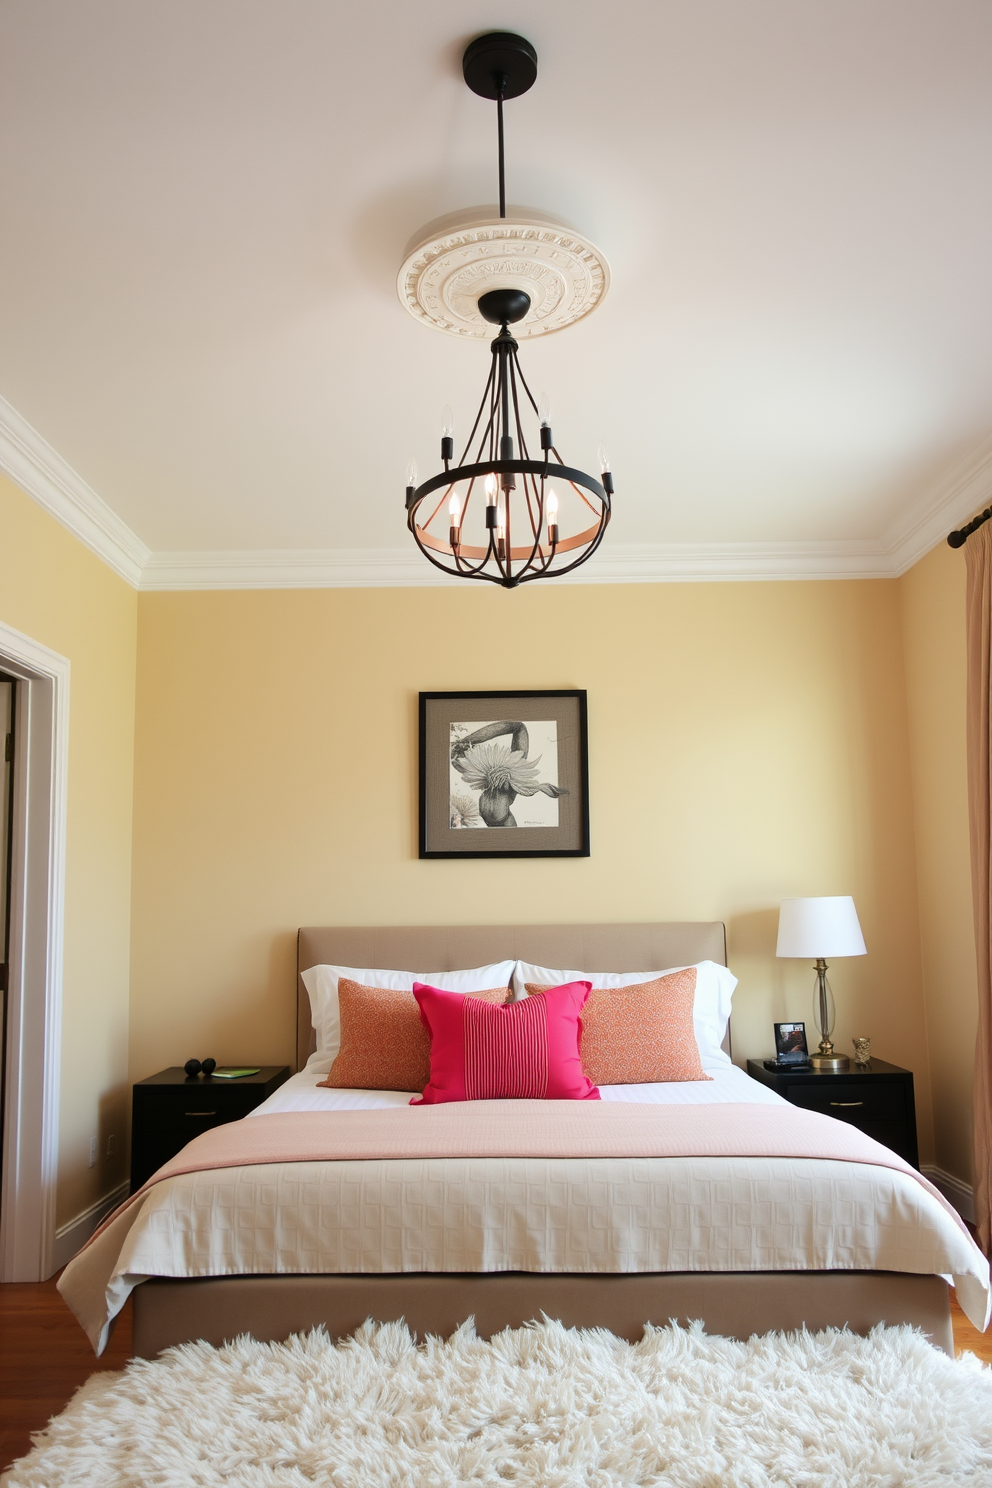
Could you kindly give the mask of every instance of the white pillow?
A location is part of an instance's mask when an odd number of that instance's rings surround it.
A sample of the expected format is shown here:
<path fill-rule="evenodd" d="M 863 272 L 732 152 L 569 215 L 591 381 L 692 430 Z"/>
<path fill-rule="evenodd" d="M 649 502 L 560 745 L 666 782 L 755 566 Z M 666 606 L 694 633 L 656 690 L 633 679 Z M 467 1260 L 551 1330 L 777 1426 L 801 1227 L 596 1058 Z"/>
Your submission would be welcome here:
<path fill-rule="evenodd" d="M 308 1061 L 306 1069 L 328 1073 L 340 1047 L 340 1020 L 337 982 L 342 977 L 370 987 L 412 992 L 414 982 L 424 982 L 443 990 L 461 993 L 490 990 L 509 986 L 515 963 L 511 959 L 474 969 L 434 973 L 418 973 L 377 969 L 361 969 L 329 965 L 318 965 L 301 972 L 302 979 L 309 995 L 317 1045 L 316 1051 Z"/>
<path fill-rule="evenodd" d="M 697 975 L 693 1011 L 694 1031 L 703 1068 L 729 1067 L 732 1062 L 721 1045 L 726 1034 L 731 1012 L 731 998 L 738 981 L 726 967 L 708 960 L 696 964 Z M 594 990 L 626 987 L 668 975 L 682 967 L 670 968 L 664 971 L 615 974 L 550 969 L 518 961 L 513 972 L 513 996 L 516 1001 L 526 996 L 526 984 L 557 985 L 579 980 L 590 982 Z"/>

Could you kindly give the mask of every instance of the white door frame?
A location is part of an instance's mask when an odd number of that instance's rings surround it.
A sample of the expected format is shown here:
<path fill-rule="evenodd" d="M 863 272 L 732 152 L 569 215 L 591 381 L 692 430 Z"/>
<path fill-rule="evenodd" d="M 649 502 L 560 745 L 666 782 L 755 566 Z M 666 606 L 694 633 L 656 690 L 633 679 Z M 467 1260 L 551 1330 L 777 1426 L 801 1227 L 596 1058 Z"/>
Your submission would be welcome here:
<path fill-rule="evenodd" d="M 0 1218 L 0 1282 L 47 1280 L 54 1270 L 61 1028 L 70 661 L 0 621 L 0 669 L 18 679 L 15 720 L 13 846 L 3 1167 Z"/>

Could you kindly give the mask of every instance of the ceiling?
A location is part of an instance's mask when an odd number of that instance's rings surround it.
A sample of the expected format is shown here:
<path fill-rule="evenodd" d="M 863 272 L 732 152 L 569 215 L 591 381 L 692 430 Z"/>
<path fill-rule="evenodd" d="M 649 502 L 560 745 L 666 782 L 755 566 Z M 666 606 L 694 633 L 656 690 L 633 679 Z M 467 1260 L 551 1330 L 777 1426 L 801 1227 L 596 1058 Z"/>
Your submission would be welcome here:
<path fill-rule="evenodd" d="M 571 462 L 589 468 L 602 438 L 612 453 L 618 497 L 604 557 L 672 550 L 877 554 L 979 503 L 992 466 L 992 8 L 986 0 L 536 0 L 343 3 L 330 0 L 0 0 L 0 394 L 136 537 L 136 551 L 170 555 L 279 550 L 394 554 L 407 548 L 402 491 L 409 455 L 434 468 L 441 405 L 450 401 L 462 429 L 488 372 L 488 351 L 427 329 L 400 307 L 394 283 L 407 241 L 430 219 L 495 199 L 495 112 L 460 81 L 464 42 L 487 28 L 518 29 L 537 46 L 541 67 L 534 91 L 507 106 L 508 200 L 569 219 L 605 251 L 614 276 L 608 298 L 587 321 L 521 349 L 529 381 L 553 396 L 557 445 Z"/>

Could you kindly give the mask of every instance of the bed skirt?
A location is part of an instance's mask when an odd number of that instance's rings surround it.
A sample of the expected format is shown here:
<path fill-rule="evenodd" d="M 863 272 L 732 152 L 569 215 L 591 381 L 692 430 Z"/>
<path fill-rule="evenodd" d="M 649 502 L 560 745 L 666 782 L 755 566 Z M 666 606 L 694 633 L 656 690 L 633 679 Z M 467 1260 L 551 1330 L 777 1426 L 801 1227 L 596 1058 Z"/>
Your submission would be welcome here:
<path fill-rule="evenodd" d="M 633 1342 L 641 1338 L 644 1324 L 701 1319 L 709 1333 L 742 1339 L 767 1332 L 847 1326 L 862 1335 L 879 1322 L 914 1325 L 953 1358 L 948 1285 L 940 1276 L 890 1272 L 811 1271 L 795 1272 L 585 1274 L 495 1273 L 240 1276 L 194 1279 L 150 1279 L 133 1292 L 133 1354 L 150 1359 L 168 1346 L 199 1339 L 218 1345 L 245 1332 L 261 1341 L 278 1341 L 322 1323 L 334 1338 L 349 1335 L 369 1317 L 378 1322 L 404 1318 L 415 1334 L 448 1336 L 471 1315 L 482 1338 L 545 1315 L 575 1327 L 601 1327 Z"/>

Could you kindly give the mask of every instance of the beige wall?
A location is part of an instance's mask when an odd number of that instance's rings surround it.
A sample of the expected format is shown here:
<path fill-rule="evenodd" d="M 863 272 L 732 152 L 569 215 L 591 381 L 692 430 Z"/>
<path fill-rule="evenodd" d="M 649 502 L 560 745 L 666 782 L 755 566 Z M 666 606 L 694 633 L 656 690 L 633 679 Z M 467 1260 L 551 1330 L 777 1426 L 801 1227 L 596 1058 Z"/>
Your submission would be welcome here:
<path fill-rule="evenodd" d="M 923 1158 L 931 1144 L 899 585 L 864 582 L 540 587 L 513 593 L 440 589 L 144 594 L 139 599 L 132 940 L 131 1073 L 134 1079 L 193 1055 L 228 1061 L 290 1061 L 294 1050 L 294 931 L 300 923 L 409 923 L 721 918 L 729 923 L 732 964 L 741 979 L 733 1022 L 737 1058 L 770 1052 L 772 1019 L 810 1017 L 812 969 L 773 957 L 778 899 L 785 894 L 853 893 L 871 954 L 835 965 L 839 1047 L 866 1032 L 877 1053 L 917 1072 Z M 589 689 L 592 855 L 588 860 L 421 862 L 416 857 L 416 713 L 418 689 L 547 688 Z"/>
<path fill-rule="evenodd" d="M 112 1190 L 125 1176 L 128 1091 L 127 1056 L 131 834 L 137 596 L 134 591 L 18 489 L 0 475 L 0 619 L 71 661 L 63 1024 L 57 1224 L 63 1223 Z M 100 1158 L 95 1169 L 87 1166 L 90 1136 L 98 1135 Z M 117 1156 L 109 1161 L 104 1156 L 109 1133 L 116 1134 Z"/>
<path fill-rule="evenodd" d="M 976 974 L 971 895 L 965 737 L 966 702 L 965 559 L 942 542 L 900 580 L 902 603 L 916 835 L 925 999 L 934 1111 L 935 1161 L 940 1167 L 969 1183 L 972 1171 L 971 1140 L 972 1063 L 977 1015 Z"/>

